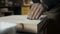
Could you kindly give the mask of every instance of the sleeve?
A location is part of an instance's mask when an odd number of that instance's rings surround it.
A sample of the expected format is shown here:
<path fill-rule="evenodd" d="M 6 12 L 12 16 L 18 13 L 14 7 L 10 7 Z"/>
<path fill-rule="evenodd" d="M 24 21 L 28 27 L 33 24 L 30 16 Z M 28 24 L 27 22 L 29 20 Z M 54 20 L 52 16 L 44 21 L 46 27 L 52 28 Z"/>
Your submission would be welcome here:
<path fill-rule="evenodd" d="M 43 2 L 43 5 L 47 6 L 48 10 L 49 10 L 58 4 L 58 0 L 40 0 L 41 2 L 42 4 Z"/>
<path fill-rule="evenodd" d="M 32 0 L 34 4 L 35 3 L 40 3 L 40 0 Z"/>

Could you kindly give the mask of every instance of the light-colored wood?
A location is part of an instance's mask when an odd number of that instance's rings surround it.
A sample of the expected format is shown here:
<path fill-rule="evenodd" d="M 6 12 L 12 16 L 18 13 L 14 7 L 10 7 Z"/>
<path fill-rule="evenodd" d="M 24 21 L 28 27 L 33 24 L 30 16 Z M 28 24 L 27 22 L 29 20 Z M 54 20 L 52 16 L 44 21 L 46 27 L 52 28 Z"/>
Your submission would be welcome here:
<path fill-rule="evenodd" d="M 0 34 L 16 34 L 16 24 L 15 23 L 3 22 L 0 21 Z"/>
<path fill-rule="evenodd" d="M 39 30 L 40 30 L 43 25 L 44 24 L 46 23 L 41 21 L 43 20 L 31 20 L 27 19 L 27 15 L 11 15 L 13 16 L 2 17 L 0 18 L 0 22 L 7 22 L 16 23 L 17 24 L 17 28 L 19 31 L 23 31 L 28 32 L 37 33 L 38 31 Z M 21 25 L 21 23 L 22 23 L 22 24 Z"/>

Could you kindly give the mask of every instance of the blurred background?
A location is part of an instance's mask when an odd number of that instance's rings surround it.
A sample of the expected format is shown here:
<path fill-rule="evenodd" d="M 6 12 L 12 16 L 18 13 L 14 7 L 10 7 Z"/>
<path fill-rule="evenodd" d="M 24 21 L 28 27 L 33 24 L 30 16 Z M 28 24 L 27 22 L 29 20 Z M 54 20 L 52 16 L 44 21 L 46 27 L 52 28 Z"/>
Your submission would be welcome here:
<path fill-rule="evenodd" d="M 30 10 L 30 3 L 33 1 L 31 0 L 0 0 L 0 16 L 4 16 L 15 15 L 27 15 Z"/>

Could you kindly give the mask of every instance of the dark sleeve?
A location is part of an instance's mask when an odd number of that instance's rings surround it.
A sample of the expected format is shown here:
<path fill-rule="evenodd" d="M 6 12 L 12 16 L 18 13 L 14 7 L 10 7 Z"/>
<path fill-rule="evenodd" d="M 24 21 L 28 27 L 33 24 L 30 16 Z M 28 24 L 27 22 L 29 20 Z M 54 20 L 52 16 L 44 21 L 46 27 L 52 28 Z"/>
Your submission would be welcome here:
<path fill-rule="evenodd" d="M 58 4 L 58 0 L 47 0 L 45 3 L 48 7 L 49 10 L 54 7 Z"/>
<path fill-rule="evenodd" d="M 40 3 L 40 0 L 31 0 L 35 3 Z"/>

